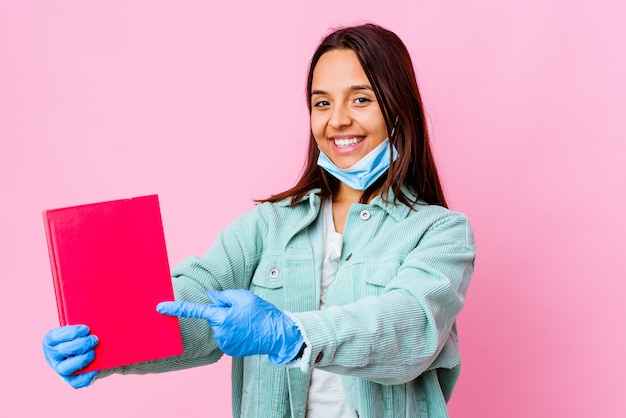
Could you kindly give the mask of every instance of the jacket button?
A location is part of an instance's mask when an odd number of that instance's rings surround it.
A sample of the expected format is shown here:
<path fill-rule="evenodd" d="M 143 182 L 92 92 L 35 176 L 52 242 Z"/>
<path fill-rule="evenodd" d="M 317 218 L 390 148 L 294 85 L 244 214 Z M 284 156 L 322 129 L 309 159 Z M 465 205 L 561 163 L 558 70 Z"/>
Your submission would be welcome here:
<path fill-rule="evenodd" d="M 316 355 L 315 364 L 316 364 L 320 363 L 323 357 L 323 352 L 319 352 L 317 356 Z"/>
<path fill-rule="evenodd" d="M 360 212 L 360 218 L 363 220 L 368 220 L 371 216 L 371 215 L 370 211 L 366 210 L 364 210 Z"/>
<path fill-rule="evenodd" d="M 273 279 L 277 278 L 279 275 L 279 270 L 277 268 L 273 268 L 269 270 L 269 277 Z"/>

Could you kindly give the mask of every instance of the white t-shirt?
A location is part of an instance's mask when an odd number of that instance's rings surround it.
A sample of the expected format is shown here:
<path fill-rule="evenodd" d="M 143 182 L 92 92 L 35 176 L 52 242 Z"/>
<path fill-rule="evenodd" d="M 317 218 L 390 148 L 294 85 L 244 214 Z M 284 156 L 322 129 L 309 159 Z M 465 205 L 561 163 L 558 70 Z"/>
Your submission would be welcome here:
<path fill-rule="evenodd" d="M 311 384 L 308 392 L 307 411 L 306 418 L 351 418 L 351 414 L 346 401 L 340 375 L 313 368 Z M 324 298 L 329 285 L 334 281 L 337 270 L 338 262 L 341 255 L 343 240 L 343 236 L 335 231 L 332 212 L 332 202 L 326 199 L 323 204 L 324 240 L 324 249 L 321 282 L 321 292 L 320 311 L 325 308 Z"/>

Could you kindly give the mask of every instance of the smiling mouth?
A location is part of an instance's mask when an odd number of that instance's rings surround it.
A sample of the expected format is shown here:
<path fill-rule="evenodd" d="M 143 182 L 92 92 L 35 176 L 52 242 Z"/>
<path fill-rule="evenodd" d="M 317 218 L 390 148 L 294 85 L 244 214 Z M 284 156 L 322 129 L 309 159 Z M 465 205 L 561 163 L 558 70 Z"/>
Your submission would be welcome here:
<path fill-rule="evenodd" d="M 366 138 L 364 137 L 353 137 L 355 138 L 334 139 L 333 140 L 334 144 L 338 147 L 346 147 L 353 146 L 361 142 Z"/>

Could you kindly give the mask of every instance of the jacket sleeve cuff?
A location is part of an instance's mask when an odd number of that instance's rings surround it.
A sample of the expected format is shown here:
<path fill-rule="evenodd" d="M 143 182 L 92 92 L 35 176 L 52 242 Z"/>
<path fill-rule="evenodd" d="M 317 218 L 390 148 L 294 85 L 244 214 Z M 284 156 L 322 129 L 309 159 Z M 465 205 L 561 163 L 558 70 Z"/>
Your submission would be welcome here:
<path fill-rule="evenodd" d="M 284 365 L 288 367 L 299 368 L 303 372 L 308 372 L 310 368 L 309 364 L 311 359 L 312 347 L 311 342 L 308 337 L 303 325 L 297 317 L 290 312 L 285 311 L 284 314 L 290 318 L 295 323 L 303 338 L 304 342 L 304 349 L 301 356 L 296 358 L 292 361 Z"/>

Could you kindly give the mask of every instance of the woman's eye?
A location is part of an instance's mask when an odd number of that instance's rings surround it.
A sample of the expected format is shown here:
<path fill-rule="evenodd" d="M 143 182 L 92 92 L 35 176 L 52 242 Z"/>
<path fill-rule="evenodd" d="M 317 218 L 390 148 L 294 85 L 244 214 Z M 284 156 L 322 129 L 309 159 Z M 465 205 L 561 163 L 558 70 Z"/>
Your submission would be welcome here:
<path fill-rule="evenodd" d="M 370 102 L 372 101 L 368 98 L 364 97 L 358 97 L 360 98 L 356 98 L 355 101 L 356 104 L 365 104 Z"/>
<path fill-rule="evenodd" d="M 324 100 L 319 101 L 315 102 L 313 106 L 316 107 L 324 107 L 329 105 L 329 102 Z"/>

